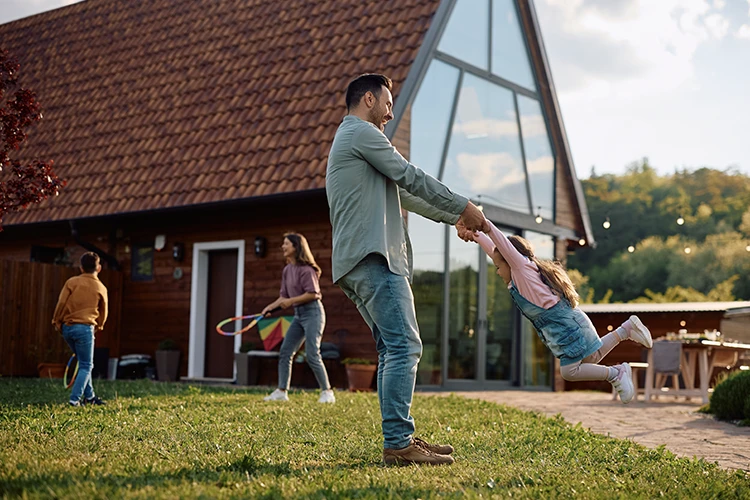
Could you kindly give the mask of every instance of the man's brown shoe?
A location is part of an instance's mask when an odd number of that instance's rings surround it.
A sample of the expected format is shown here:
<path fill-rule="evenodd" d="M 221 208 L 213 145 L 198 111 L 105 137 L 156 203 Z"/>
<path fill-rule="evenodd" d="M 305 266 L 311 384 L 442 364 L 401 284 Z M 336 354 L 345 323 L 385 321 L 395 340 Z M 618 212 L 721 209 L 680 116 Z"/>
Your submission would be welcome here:
<path fill-rule="evenodd" d="M 444 455 L 449 455 L 453 453 L 454 449 L 451 445 L 439 444 L 431 444 L 419 438 L 414 437 L 413 440 L 420 446 L 434 453 Z"/>
<path fill-rule="evenodd" d="M 401 449 L 393 449 L 387 448 L 383 450 L 383 464 L 390 465 L 427 464 L 428 465 L 446 465 L 454 463 L 453 457 L 435 453 L 418 444 L 414 439 L 408 447 Z"/>

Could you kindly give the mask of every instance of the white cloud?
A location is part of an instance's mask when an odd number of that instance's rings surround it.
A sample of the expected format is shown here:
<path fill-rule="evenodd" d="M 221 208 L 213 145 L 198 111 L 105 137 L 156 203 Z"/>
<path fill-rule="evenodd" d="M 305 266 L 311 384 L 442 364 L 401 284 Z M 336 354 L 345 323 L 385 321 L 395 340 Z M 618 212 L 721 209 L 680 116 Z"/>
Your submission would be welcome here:
<path fill-rule="evenodd" d="M 737 31 L 735 34 L 736 39 L 737 38 L 744 39 L 750 39 L 750 25 L 748 24 L 743 24 Z"/>
<path fill-rule="evenodd" d="M 716 10 L 723 10 L 726 4 L 727 3 L 723 0 L 713 0 L 713 8 Z"/>
<path fill-rule="evenodd" d="M 601 0 L 543 0 L 545 5 L 539 11 L 550 18 L 550 22 L 543 23 L 545 39 L 554 41 L 546 47 L 558 61 L 556 80 L 558 92 L 577 101 L 585 102 L 604 97 L 629 100 L 670 91 L 690 82 L 694 75 L 693 58 L 700 44 L 724 38 L 729 30 L 729 22 L 721 12 L 723 1 L 691 0 L 624 0 L 614 3 Z"/>
<path fill-rule="evenodd" d="M 480 138 L 490 137 L 494 138 L 509 137 L 518 137 L 518 129 L 516 121 L 491 119 L 479 119 L 467 121 L 462 123 L 456 122 L 453 127 L 453 133 L 461 133 L 465 135 L 469 138 Z"/>
<path fill-rule="evenodd" d="M 529 175 L 542 174 L 546 174 L 552 172 L 554 169 L 554 161 L 553 157 L 546 155 L 533 160 L 527 160 L 527 168 Z"/>
<path fill-rule="evenodd" d="M 516 184 L 525 183 L 525 175 L 522 167 L 515 157 L 505 152 L 499 153 L 475 154 L 462 153 L 457 156 L 458 169 L 461 175 L 467 182 L 472 190 L 472 194 L 493 192 L 504 188 L 508 188 Z"/>

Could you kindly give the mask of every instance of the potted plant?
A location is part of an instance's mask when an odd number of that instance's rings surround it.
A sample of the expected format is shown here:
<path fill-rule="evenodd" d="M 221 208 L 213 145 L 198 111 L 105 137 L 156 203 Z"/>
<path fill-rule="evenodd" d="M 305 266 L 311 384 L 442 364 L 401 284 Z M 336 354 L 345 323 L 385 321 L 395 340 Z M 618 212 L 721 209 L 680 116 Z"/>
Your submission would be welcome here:
<path fill-rule="evenodd" d="M 52 346 L 45 349 L 41 356 L 42 360 L 37 365 L 38 374 L 40 378 L 63 378 L 66 366 L 67 358 L 65 358 L 66 354 L 69 357 L 71 353 L 65 353 L 53 346 Z M 32 356 L 37 357 L 40 350 L 35 346 L 32 350 Z"/>
<path fill-rule="evenodd" d="M 178 378 L 180 359 L 180 352 L 177 344 L 172 338 L 167 338 L 160 342 L 156 351 L 156 359 L 157 379 L 160 381 L 176 381 Z"/>
<path fill-rule="evenodd" d="M 341 363 L 345 365 L 348 382 L 349 391 L 370 391 L 374 376 L 378 366 L 371 360 L 364 358 L 344 358 Z"/>
<path fill-rule="evenodd" d="M 251 357 L 247 354 L 257 348 L 256 343 L 249 341 L 244 341 L 241 345 L 238 353 L 235 353 L 236 373 L 236 385 L 257 385 L 258 371 L 258 367 L 257 363 L 251 363 Z"/>

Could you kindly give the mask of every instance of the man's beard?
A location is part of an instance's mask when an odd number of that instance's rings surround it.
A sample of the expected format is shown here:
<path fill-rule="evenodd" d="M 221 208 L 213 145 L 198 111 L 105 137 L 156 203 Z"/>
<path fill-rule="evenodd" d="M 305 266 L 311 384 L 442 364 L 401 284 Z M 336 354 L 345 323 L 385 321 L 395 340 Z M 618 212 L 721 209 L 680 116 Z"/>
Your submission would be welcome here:
<path fill-rule="evenodd" d="M 383 121 L 383 115 L 374 109 L 371 109 L 369 115 L 367 119 L 382 131 L 384 130 Z"/>

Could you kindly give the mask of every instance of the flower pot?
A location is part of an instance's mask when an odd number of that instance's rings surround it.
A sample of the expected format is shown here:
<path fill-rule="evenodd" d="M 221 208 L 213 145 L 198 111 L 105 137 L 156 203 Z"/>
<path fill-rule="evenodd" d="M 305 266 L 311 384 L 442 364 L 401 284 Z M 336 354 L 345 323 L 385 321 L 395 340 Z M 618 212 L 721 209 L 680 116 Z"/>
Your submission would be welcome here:
<path fill-rule="evenodd" d="M 373 364 L 372 365 L 356 364 L 346 364 L 346 370 L 348 381 L 348 386 L 350 391 L 370 391 L 374 376 L 377 370 L 377 366 Z"/>
<path fill-rule="evenodd" d="M 41 378 L 63 378 L 66 366 L 66 364 L 62 363 L 39 363 L 37 367 L 39 376 Z"/>
<path fill-rule="evenodd" d="M 156 359 L 157 379 L 160 381 L 175 381 L 178 379 L 178 375 L 180 359 L 180 351 L 176 350 L 156 350 Z"/>

